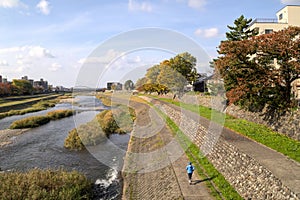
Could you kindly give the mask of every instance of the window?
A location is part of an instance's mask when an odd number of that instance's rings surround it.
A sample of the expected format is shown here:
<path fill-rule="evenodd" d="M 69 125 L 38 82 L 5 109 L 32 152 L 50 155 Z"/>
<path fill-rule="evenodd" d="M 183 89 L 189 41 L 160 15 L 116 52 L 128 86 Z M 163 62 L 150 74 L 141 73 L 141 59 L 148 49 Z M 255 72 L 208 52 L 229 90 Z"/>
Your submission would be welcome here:
<path fill-rule="evenodd" d="M 269 34 L 273 32 L 273 29 L 265 29 L 265 34 Z"/>
<path fill-rule="evenodd" d="M 283 19 L 283 15 L 282 12 L 279 16 L 279 20 L 282 20 Z"/>

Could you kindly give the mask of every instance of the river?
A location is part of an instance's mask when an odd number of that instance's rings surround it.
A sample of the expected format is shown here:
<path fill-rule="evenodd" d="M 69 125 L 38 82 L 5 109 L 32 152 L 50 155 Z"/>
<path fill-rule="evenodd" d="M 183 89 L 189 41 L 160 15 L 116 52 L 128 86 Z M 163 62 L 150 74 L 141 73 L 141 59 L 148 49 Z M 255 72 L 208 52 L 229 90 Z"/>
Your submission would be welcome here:
<path fill-rule="evenodd" d="M 129 134 L 121 135 L 111 135 L 109 139 L 98 145 L 93 147 L 89 147 L 88 150 L 80 151 L 70 151 L 64 148 L 64 141 L 67 136 L 69 131 L 82 124 L 92 120 L 99 111 L 93 111 L 93 107 L 107 109 L 99 100 L 92 96 L 81 96 L 76 98 L 76 106 L 66 103 L 58 104 L 54 107 L 44 111 L 40 111 L 35 113 L 31 113 L 20 116 L 12 116 L 0 120 L 0 129 L 6 129 L 13 121 L 30 116 L 42 115 L 52 110 L 61 109 L 74 109 L 78 112 L 74 116 L 51 122 L 40 127 L 31 129 L 25 133 L 14 138 L 14 142 L 6 147 L 0 148 L 0 168 L 5 171 L 14 171 L 12 170 L 25 171 L 34 168 L 49 169 L 47 168 L 56 169 L 62 168 L 68 170 L 76 170 L 82 172 L 91 180 L 95 183 L 94 191 L 98 194 L 96 199 L 121 199 L 122 184 L 119 178 L 118 173 L 121 169 L 129 138 Z"/>

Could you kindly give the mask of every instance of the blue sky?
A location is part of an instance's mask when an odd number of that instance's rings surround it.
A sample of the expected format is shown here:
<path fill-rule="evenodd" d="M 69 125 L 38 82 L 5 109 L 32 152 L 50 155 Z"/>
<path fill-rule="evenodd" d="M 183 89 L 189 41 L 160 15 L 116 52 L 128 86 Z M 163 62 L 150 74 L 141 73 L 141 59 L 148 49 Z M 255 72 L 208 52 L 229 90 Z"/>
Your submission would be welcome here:
<path fill-rule="evenodd" d="M 245 0 L 241 1 L 233 0 L 155 0 L 151 1 L 143 0 L 87 0 L 83 1 L 69 0 L 0 0 L 0 75 L 11 80 L 25 75 L 35 80 L 43 78 L 51 84 L 72 87 L 77 84 L 78 76 L 81 76 L 82 67 L 92 52 L 108 40 L 132 30 L 152 27 L 174 31 L 187 37 L 203 48 L 209 57 L 213 58 L 217 56 L 216 49 L 219 44 L 225 37 L 225 32 L 228 31 L 226 25 L 232 25 L 234 20 L 243 14 L 246 18 L 276 18 L 276 12 L 286 5 L 300 5 L 300 0 Z M 130 78 L 135 80 L 144 73 L 145 69 L 180 52 L 169 52 L 158 50 L 141 50 L 128 53 L 120 51 L 117 46 L 107 47 L 97 55 L 102 64 L 98 67 L 107 69 L 98 79 L 96 85 L 105 86 L 106 81 L 122 81 Z M 151 36 L 145 35 L 143 39 L 147 40 Z"/>

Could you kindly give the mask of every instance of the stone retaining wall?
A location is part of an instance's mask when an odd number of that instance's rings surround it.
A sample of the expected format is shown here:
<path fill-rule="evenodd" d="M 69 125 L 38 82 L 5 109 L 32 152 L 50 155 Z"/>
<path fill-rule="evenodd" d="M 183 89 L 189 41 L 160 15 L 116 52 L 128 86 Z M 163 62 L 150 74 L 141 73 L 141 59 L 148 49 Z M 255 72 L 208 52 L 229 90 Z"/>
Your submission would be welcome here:
<path fill-rule="evenodd" d="M 300 198 L 287 187 L 267 169 L 252 158 L 241 151 L 221 138 L 213 138 L 216 136 L 209 134 L 205 128 L 181 112 L 176 110 L 170 106 L 164 104 L 158 106 L 161 110 L 167 114 L 176 124 L 180 125 L 181 130 L 201 149 L 205 146 L 205 150 L 210 150 L 210 153 L 206 156 L 219 172 L 223 174 L 223 175 L 244 199 L 300 199 Z"/>
<path fill-rule="evenodd" d="M 265 119 L 265 112 L 251 112 L 244 110 L 239 107 L 234 105 L 229 105 L 231 106 L 226 107 L 226 113 L 235 117 L 243 119 L 268 126 L 274 131 L 284 134 L 293 139 L 300 141 L 300 133 L 299 129 L 300 119 L 300 110 L 296 111 L 292 113 L 287 113 L 283 116 L 279 117 L 276 117 L 272 119 Z M 189 103 L 198 104 L 203 106 L 220 110 L 225 110 L 224 99 L 217 99 L 217 97 L 205 96 L 197 96 L 197 100 L 193 95 L 185 95 L 181 100 L 182 102 Z M 223 107 L 219 105 L 216 105 L 216 103 L 223 103 Z"/>
<path fill-rule="evenodd" d="M 269 127 L 273 130 L 280 133 L 284 134 L 293 139 L 300 141 L 300 133 L 299 129 L 300 119 L 300 111 L 295 111 L 292 113 L 287 113 L 284 115 L 280 117 L 276 117 L 272 119 L 264 119 L 265 113 L 263 112 L 258 112 L 256 113 L 247 111 L 242 109 L 237 106 L 233 105 L 231 105 L 226 108 L 226 113 L 238 118 L 246 119 L 246 120 L 265 125 Z"/>

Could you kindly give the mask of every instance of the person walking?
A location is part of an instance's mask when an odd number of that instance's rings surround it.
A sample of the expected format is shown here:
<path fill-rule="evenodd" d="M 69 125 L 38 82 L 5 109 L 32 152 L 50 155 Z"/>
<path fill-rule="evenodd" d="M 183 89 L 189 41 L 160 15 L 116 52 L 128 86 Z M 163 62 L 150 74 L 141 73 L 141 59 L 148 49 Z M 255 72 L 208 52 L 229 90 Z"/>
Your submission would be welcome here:
<path fill-rule="evenodd" d="M 189 181 L 189 184 L 193 183 L 192 182 L 192 176 L 194 171 L 194 167 L 190 161 L 186 167 L 187 172 Z"/>

